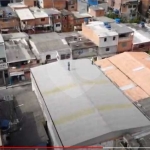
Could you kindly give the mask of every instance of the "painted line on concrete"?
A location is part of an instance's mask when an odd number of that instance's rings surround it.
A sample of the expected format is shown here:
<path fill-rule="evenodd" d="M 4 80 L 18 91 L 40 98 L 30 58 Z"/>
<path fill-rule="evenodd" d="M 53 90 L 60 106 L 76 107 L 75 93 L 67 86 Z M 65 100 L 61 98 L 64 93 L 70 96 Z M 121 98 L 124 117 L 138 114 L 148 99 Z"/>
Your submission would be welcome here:
<path fill-rule="evenodd" d="M 78 84 L 72 84 L 74 83 L 62 86 L 52 89 L 53 90 L 43 92 L 44 95 L 49 95 L 61 92 L 68 90 L 72 88 L 77 87 L 80 85 Z M 97 80 L 95 81 L 85 81 L 81 82 L 81 85 L 89 85 L 92 84 L 90 85 L 99 84 L 105 84 L 110 83 L 106 80 Z"/>
<path fill-rule="evenodd" d="M 83 110 L 77 112 L 67 116 L 62 117 L 59 119 L 58 120 L 54 120 L 55 124 L 57 125 L 61 125 L 69 122 L 72 121 L 76 120 L 80 118 L 85 117 L 92 114 L 96 112 L 96 110 L 101 111 L 101 112 L 104 111 L 110 111 L 118 109 L 124 109 L 129 108 L 133 106 L 132 104 L 119 104 L 115 105 L 110 105 L 98 106 L 95 108 L 90 108 Z"/>

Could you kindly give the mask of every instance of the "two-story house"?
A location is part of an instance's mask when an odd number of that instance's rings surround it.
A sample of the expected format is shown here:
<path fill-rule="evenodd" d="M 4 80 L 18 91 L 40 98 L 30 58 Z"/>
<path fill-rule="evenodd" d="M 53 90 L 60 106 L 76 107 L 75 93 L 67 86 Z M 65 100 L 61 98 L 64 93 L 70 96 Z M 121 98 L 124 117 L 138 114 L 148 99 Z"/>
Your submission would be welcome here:
<path fill-rule="evenodd" d="M 105 25 L 103 22 L 95 21 L 93 22 L 86 22 L 82 24 L 82 32 L 83 36 L 84 36 L 89 39 L 93 42 L 99 47 L 98 51 L 98 55 L 102 57 L 102 58 L 111 56 L 116 54 L 117 53 L 118 41 L 118 33 L 115 31 L 109 29 L 109 25 Z"/>
<path fill-rule="evenodd" d="M 116 31 L 118 34 L 118 44 L 117 53 L 119 53 L 127 51 L 131 51 L 132 49 L 133 44 L 134 32 L 132 29 L 127 26 L 123 24 L 114 23 L 110 23 L 111 29 L 112 30 Z"/>
<path fill-rule="evenodd" d="M 62 16 L 60 11 L 54 8 L 44 8 L 46 9 L 41 9 L 45 12 L 45 14 L 46 12 L 49 17 L 49 18 L 50 22 L 49 20 L 50 26 L 50 31 L 61 32 L 62 30 Z"/>
<path fill-rule="evenodd" d="M 37 66 L 37 60 L 34 54 L 32 53 L 31 48 L 28 43 L 29 39 L 29 36 L 25 33 L 21 32 L 19 33 L 15 33 L 7 34 L 3 35 L 4 41 L 5 41 L 6 55 L 8 67 L 9 81 L 10 84 L 15 84 L 22 81 L 28 81 L 30 78 L 30 68 Z"/>
<path fill-rule="evenodd" d="M 78 8 L 78 4 L 77 0 L 66 0 L 66 9 L 69 11 L 77 11 Z"/>
<path fill-rule="evenodd" d="M 50 25 L 50 20 L 48 14 L 43 11 L 37 7 L 31 7 L 29 8 L 31 12 L 35 19 L 35 31 L 38 32 L 48 29 L 46 28 L 49 27 Z"/>
<path fill-rule="evenodd" d="M 90 14 L 86 13 L 81 13 L 76 11 L 72 11 L 72 13 L 74 17 L 74 30 L 79 31 L 81 31 L 82 27 L 82 23 L 83 23 L 85 19 L 90 19 L 92 16 Z"/>
<path fill-rule="evenodd" d="M 30 8 L 26 8 L 22 9 L 19 9 L 15 10 L 15 11 L 19 18 L 20 22 L 20 26 L 22 31 L 25 31 L 29 33 L 32 31 L 34 31 L 35 25 L 35 18 L 29 9 Z"/>
<path fill-rule="evenodd" d="M 70 11 L 66 10 L 62 10 L 61 12 L 62 18 L 62 32 L 69 32 L 74 31 L 74 19 L 73 15 Z"/>
<path fill-rule="evenodd" d="M 0 15 L 0 29 L 2 32 L 3 33 L 13 32 L 18 31 L 20 30 L 19 19 L 15 12 L 9 7 L 3 7 L 5 8 L 1 8 Z"/>
<path fill-rule="evenodd" d="M 65 9 L 66 5 L 66 0 L 38 0 L 39 2 L 39 6 L 42 8 L 55 8 L 59 10 Z"/>
<path fill-rule="evenodd" d="M 113 8 L 115 12 L 119 12 L 119 14 L 129 19 L 133 19 L 133 18 L 137 17 L 138 10 L 139 0 L 108 0 L 109 7 Z"/>
<path fill-rule="evenodd" d="M 133 33 L 135 32 L 125 25 L 116 23 L 109 23 L 97 21 L 94 22 L 87 22 L 82 25 L 82 31 L 83 35 L 95 43 L 99 48 L 99 55 L 102 57 L 108 57 L 117 53 L 119 53 L 132 50 L 133 38 Z"/>

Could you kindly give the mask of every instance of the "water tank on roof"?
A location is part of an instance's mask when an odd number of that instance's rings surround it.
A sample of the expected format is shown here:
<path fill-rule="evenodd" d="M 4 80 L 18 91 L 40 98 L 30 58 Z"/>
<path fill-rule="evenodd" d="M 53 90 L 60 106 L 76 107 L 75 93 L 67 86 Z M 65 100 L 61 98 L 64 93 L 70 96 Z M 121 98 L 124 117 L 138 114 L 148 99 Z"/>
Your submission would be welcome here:
<path fill-rule="evenodd" d="M 141 27 L 145 27 L 145 22 L 141 21 L 143 22 L 140 23 Z"/>
<path fill-rule="evenodd" d="M 104 22 L 104 25 L 107 26 L 108 24 L 108 22 Z"/>
<path fill-rule="evenodd" d="M 114 8 L 114 13 L 117 14 L 119 14 L 119 10 L 115 9 Z"/>
<path fill-rule="evenodd" d="M 105 26 L 106 28 L 110 30 L 111 29 L 111 25 L 109 24 Z"/>
<path fill-rule="evenodd" d="M 0 128 L 1 130 L 5 130 L 9 129 L 10 121 L 5 119 L 4 120 L 0 120 Z"/>
<path fill-rule="evenodd" d="M 88 18 L 84 18 L 84 21 L 87 25 L 88 23 Z"/>
<path fill-rule="evenodd" d="M 115 19 L 116 23 L 120 24 L 119 23 L 121 22 L 121 19 L 117 18 Z"/>

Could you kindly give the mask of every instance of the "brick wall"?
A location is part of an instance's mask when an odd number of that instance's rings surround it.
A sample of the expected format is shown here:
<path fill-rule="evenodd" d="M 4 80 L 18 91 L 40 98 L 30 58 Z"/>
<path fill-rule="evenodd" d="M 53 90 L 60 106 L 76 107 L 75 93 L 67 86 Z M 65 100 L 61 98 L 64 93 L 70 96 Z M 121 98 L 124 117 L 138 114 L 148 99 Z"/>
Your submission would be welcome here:
<path fill-rule="evenodd" d="M 82 26 L 82 32 L 83 36 L 84 36 L 89 39 L 98 46 L 99 46 L 100 40 L 100 39 L 90 28 L 85 25 L 85 23 L 83 23 Z"/>

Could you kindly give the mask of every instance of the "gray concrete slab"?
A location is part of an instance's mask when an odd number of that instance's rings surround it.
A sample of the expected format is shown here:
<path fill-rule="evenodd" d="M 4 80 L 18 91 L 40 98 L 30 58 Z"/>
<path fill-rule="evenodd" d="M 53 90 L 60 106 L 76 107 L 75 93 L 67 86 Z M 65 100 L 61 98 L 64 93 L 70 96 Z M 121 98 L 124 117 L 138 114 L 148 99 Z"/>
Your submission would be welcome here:
<path fill-rule="evenodd" d="M 39 104 L 35 95 L 32 91 L 30 85 L 26 85 L 28 86 L 22 86 L 13 88 L 5 89 L 0 91 L 0 95 L 8 95 L 10 94 L 15 96 L 16 98 L 15 103 L 17 107 L 17 114 L 19 119 L 21 119 L 22 130 L 11 134 L 10 139 L 10 145 L 13 146 L 36 146 L 48 140 L 45 130 L 42 123 L 44 120 L 43 114 Z"/>

